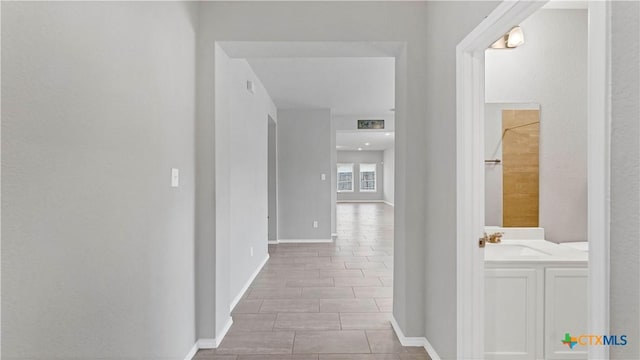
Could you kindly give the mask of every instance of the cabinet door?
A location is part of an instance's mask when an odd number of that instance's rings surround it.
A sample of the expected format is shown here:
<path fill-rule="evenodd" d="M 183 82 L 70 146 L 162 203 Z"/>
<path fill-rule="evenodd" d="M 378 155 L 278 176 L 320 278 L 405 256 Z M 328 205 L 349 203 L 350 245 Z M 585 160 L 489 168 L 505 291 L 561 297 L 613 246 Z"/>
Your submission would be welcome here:
<path fill-rule="evenodd" d="M 537 313 L 542 311 L 540 307 L 542 302 L 537 291 L 537 271 L 533 269 L 515 269 L 504 268 L 500 269 L 485 269 L 485 359 L 503 359 L 507 360 L 536 359 L 536 346 L 538 342 L 537 323 Z"/>
<path fill-rule="evenodd" d="M 576 344 L 572 350 L 568 345 L 562 343 L 566 333 L 575 336 L 588 333 L 587 286 L 588 272 L 586 268 L 546 268 L 545 278 L 545 359 L 587 359 L 588 351 L 587 347 Z"/>

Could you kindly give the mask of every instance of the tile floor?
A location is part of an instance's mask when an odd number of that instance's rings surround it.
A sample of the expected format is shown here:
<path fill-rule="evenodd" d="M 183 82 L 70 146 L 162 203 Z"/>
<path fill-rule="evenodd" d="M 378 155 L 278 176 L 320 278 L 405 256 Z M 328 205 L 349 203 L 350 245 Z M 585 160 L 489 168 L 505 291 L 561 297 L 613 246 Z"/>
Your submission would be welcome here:
<path fill-rule="evenodd" d="M 232 313 L 233 325 L 217 350 L 200 350 L 194 359 L 200 360 L 272 360 L 425 360 L 430 358 L 422 347 L 402 347 L 388 321 L 392 308 L 393 230 L 393 207 L 380 203 L 339 203 L 337 207 L 337 240 L 330 244 L 282 244 L 269 246 L 270 259 Z"/>

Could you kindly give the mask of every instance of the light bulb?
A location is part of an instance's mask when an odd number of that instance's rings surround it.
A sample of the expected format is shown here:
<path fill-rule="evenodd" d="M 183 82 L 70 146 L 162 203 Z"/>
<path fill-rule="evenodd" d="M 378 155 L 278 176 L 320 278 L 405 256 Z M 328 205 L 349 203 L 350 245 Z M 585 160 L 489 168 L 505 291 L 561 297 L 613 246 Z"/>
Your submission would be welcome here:
<path fill-rule="evenodd" d="M 507 47 L 512 48 L 519 46 L 523 44 L 524 44 L 524 35 L 522 30 L 521 27 L 517 26 L 515 27 L 509 31 L 507 39 Z"/>

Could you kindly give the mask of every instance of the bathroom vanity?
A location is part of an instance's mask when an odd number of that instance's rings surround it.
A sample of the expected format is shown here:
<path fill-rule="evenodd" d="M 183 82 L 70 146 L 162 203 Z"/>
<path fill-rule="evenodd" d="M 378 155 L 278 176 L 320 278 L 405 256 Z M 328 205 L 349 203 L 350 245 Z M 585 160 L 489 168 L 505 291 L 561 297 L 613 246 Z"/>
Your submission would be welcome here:
<path fill-rule="evenodd" d="M 563 246 L 544 240 L 544 230 L 540 228 L 509 228 L 487 227 L 487 233 L 503 232 L 502 242 L 496 244 L 486 243 L 485 254 L 485 359 L 587 359 L 587 347 L 575 346 L 572 350 L 562 342 L 567 332 L 573 336 L 587 333 L 587 270 L 588 252 L 567 246 Z"/>

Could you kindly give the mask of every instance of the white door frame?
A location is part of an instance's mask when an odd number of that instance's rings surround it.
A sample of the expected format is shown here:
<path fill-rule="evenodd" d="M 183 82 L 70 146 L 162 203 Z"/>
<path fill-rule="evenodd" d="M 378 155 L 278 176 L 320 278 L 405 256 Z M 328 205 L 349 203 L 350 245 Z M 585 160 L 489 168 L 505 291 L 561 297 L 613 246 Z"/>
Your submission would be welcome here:
<path fill-rule="evenodd" d="M 502 3 L 457 46 L 457 222 L 457 359 L 484 359 L 484 252 L 477 244 L 484 231 L 484 112 L 485 95 L 484 52 L 488 46 L 514 26 L 523 21 L 544 5 L 545 1 L 510 0 Z M 589 1 L 588 128 L 588 239 L 590 244 L 589 261 L 589 333 L 607 334 L 609 330 L 609 157 L 610 122 L 608 100 L 609 90 L 607 85 L 608 77 L 608 2 Z M 589 348 L 590 358 L 608 358 L 608 348 L 603 346 Z"/>

